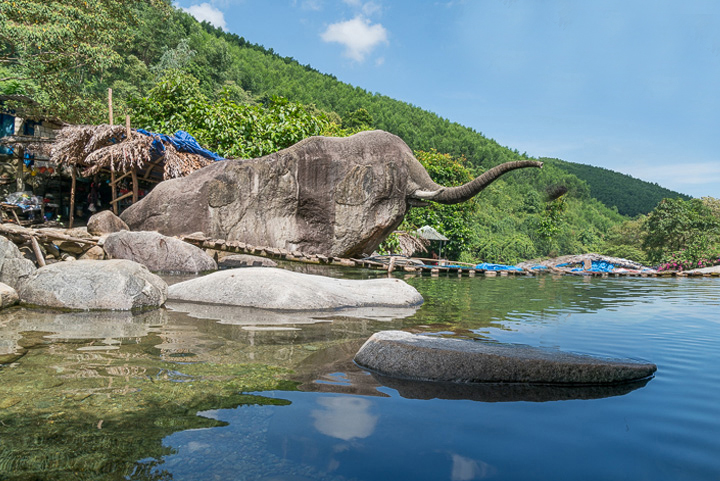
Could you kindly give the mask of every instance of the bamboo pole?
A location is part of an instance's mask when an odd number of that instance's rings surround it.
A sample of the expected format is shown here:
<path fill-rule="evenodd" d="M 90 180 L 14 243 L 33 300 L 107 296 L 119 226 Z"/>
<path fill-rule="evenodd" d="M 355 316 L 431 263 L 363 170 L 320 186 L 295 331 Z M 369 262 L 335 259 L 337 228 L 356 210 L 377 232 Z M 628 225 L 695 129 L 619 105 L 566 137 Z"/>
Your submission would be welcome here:
<path fill-rule="evenodd" d="M 137 202 L 139 198 L 139 189 L 137 172 L 137 168 L 134 166 L 131 167 L 132 185 L 132 202 L 133 204 Z M 130 116 L 126 114 L 126 140 L 130 140 L 132 135 L 130 125 Z"/>
<path fill-rule="evenodd" d="M 114 125 L 113 113 L 112 98 L 112 90 L 110 87 L 108 90 L 108 98 L 109 120 L 109 125 Z M 115 201 L 117 194 L 117 190 L 115 178 L 115 172 L 113 168 L 111 168 L 111 193 L 112 201 Z M 116 216 L 118 213 L 118 204 L 115 202 L 111 202 L 113 206 L 113 211 Z"/>

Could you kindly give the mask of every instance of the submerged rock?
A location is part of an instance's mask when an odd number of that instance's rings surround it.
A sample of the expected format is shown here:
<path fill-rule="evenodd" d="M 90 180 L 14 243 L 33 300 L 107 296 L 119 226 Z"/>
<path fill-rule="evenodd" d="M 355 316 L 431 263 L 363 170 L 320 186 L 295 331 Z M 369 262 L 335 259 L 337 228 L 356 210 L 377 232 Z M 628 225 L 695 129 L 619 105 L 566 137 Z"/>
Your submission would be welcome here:
<path fill-rule="evenodd" d="M 354 357 L 357 364 L 385 376 L 407 379 L 434 381 L 469 382 L 560 384 L 565 385 L 588 385 L 621 383 L 645 379 L 653 375 L 657 368 L 655 364 L 627 359 L 603 358 L 519 345 L 513 345 L 415 335 L 401 331 L 382 331 L 371 336 Z"/>
<path fill-rule="evenodd" d="M 29 260 L 24 258 L 18 247 L 11 241 L 4 237 L 0 236 L 0 282 L 4 283 L 16 289 L 17 289 L 20 283 L 36 270 L 35 264 Z"/>
<path fill-rule="evenodd" d="M 164 304 L 167 297 L 167 284 L 159 277 L 149 272 L 145 266 L 129 260 L 107 260 L 103 261 L 85 260 L 57 263 L 40 268 L 25 281 L 17 291 L 22 303 L 30 305 L 66 309 L 89 310 L 127 310 L 157 308 Z"/>
<path fill-rule="evenodd" d="M 275 268 L 250 267 L 242 270 L 226 270 L 213 273 L 206 276 L 172 285 L 169 289 L 169 299 L 174 300 L 271 309 L 300 310 L 317 310 L 377 306 L 398 307 L 419 305 L 424 301 L 418 291 L 403 281 L 391 278 L 364 280 L 345 280 L 297 273 Z"/>
<path fill-rule="evenodd" d="M 141 263 L 153 272 L 171 272 L 194 273 L 217 269 L 217 264 L 206 252 L 199 248 L 175 238 L 165 236 L 156 232 L 138 232 L 123 231 L 107 235 L 103 247 L 109 257 L 117 259 L 126 259 Z"/>

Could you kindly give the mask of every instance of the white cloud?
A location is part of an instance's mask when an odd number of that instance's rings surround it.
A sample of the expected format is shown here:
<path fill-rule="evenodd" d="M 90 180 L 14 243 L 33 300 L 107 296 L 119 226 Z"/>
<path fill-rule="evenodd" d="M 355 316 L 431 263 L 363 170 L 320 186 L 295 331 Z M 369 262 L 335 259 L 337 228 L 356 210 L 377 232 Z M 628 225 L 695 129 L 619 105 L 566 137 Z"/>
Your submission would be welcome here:
<path fill-rule="evenodd" d="M 369 20 L 361 16 L 356 16 L 354 19 L 329 25 L 325 32 L 321 33 L 321 38 L 326 42 L 335 42 L 344 45 L 346 48 L 344 55 L 358 62 L 362 62 L 369 53 L 377 46 L 382 43 L 388 43 L 387 32 L 385 28 L 380 24 L 372 25 Z"/>
<path fill-rule="evenodd" d="M 223 12 L 209 3 L 205 2 L 200 4 L 194 5 L 183 9 L 201 22 L 206 21 L 211 24 L 224 30 L 226 30 L 226 23 Z"/>
<path fill-rule="evenodd" d="M 366 3 L 362 5 L 362 11 L 365 16 L 371 16 L 374 14 L 379 13 L 382 9 L 381 5 L 378 4 L 371 1 Z"/>

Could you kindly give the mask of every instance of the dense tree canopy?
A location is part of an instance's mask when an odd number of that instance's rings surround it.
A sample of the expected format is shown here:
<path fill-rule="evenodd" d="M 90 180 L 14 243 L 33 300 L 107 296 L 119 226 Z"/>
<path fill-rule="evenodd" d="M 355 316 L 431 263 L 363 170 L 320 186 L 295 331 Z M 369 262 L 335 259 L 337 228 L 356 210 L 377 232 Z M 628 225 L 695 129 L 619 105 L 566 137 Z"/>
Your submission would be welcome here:
<path fill-rule="evenodd" d="M 108 69 L 121 63 L 122 56 L 117 49 L 129 45 L 138 22 L 135 0 L 88 0 L 73 2 L 54 0 L 14 0 L 0 2 L 0 81 L 5 91 L 12 89 L 36 96 L 36 100 L 42 100 L 58 114 L 67 118 L 73 118 L 88 113 L 87 100 L 81 101 L 81 95 L 94 80 L 94 76 L 102 76 Z M 169 7 L 160 0 L 145 0 L 146 5 L 163 10 Z"/>

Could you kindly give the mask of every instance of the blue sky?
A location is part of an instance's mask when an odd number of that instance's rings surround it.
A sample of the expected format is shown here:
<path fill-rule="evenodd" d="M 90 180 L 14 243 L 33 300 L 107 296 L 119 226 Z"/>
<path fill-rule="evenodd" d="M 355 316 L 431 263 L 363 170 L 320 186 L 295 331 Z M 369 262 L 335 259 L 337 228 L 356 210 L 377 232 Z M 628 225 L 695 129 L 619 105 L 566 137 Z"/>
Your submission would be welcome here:
<path fill-rule="evenodd" d="M 346 83 L 401 100 L 477 130 L 501 144 L 536 157 L 555 157 L 619 171 L 696 197 L 720 195 L 720 2 L 713 0 L 413 0 L 181 0 L 175 3 L 200 18 L 331 75 Z"/>

